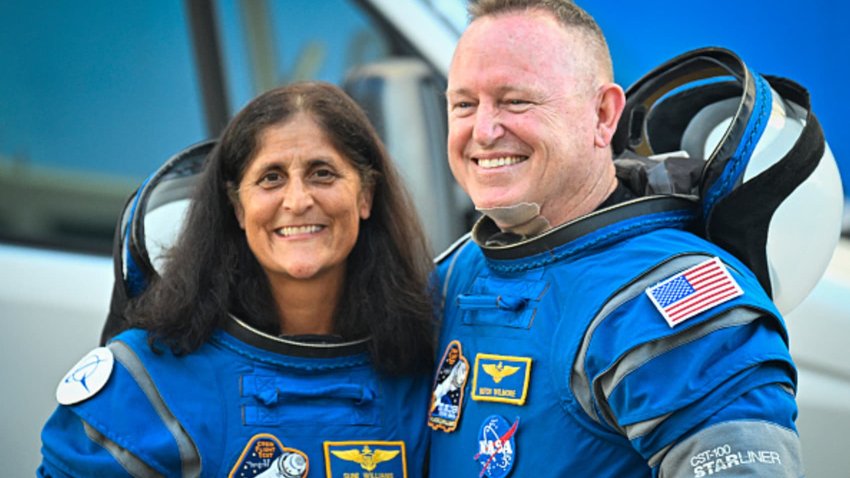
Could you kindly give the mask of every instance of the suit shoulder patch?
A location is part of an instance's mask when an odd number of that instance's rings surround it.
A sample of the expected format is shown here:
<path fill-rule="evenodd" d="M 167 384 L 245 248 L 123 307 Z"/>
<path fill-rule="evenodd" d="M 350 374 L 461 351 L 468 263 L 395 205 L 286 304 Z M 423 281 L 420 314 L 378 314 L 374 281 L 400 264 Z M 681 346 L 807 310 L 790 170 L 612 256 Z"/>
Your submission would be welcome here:
<path fill-rule="evenodd" d="M 105 347 L 98 347 L 91 351 L 75 364 L 62 379 L 56 389 L 56 400 L 63 405 L 72 405 L 86 400 L 97 394 L 107 383 L 111 375 L 114 364 L 114 357 L 112 351 Z"/>

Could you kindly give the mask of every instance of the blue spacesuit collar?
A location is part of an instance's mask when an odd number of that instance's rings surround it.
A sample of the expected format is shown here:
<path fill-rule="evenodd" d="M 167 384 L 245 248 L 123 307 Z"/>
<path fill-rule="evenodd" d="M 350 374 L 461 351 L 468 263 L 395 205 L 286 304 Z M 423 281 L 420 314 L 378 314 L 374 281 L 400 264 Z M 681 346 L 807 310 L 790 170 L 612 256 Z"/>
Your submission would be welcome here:
<path fill-rule="evenodd" d="M 621 240 L 627 237 L 645 232 L 648 228 L 673 227 L 682 228 L 694 219 L 698 207 L 694 197 L 682 195 L 654 195 L 633 199 L 603 208 L 551 229 L 537 236 L 506 245 L 494 245 L 488 240 L 500 231 L 495 223 L 486 216 L 481 217 L 473 227 L 471 235 L 488 259 L 501 260 L 512 260 L 521 259 L 544 253 L 553 254 L 558 250 L 557 257 L 564 257 L 564 246 L 575 244 L 570 253 L 578 253 L 593 247 L 598 247 L 613 240 Z M 598 234 L 599 237 L 590 237 L 604 230 L 604 234 Z"/>
<path fill-rule="evenodd" d="M 340 342 L 318 343 L 314 341 L 304 342 L 273 336 L 252 327 L 238 318 L 230 314 L 223 327 L 224 331 L 241 341 L 258 348 L 285 355 L 309 358 L 330 358 L 348 356 L 366 352 L 370 337 L 352 341 Z"/>

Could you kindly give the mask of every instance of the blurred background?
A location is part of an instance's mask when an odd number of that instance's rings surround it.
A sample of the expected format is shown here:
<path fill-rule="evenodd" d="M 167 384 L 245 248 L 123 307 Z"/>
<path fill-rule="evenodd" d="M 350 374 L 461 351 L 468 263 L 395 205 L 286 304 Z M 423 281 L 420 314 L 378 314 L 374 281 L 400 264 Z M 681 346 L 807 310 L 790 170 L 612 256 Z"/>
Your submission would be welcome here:
<path fill-rule="evenodd" d="M 0 379 L 5 390 L 0 455 L 12 470 L 7 476 L 26 476 L 38 465 L 39 429 L 54 406 L 53 389 L 69 366 L 96 344 L 107 308 L 112 281 L 111 247 L 115 224 L 128 196 L 148 175 L 173 154 L 191 144 L 216 136 L 230 116 L 261 91 L 295 80 L 316 79 L 343 85 L 368 111 L 409 183 L 437 253 L 465 231 L 472 216 L 468 202 L 453 184 L 445 164 L 445 127 L 442 95 L 450 52 L 466 21 L 463 0 L 92 0 L 72 2 L 0 0 L 0 241 Z M 850 195 L 850 141 L 842 81 L 850 76 L 850 34 L 847 3 L 829 0 L 753 2 L 723 0 L 686 2 L 590 0 L 577 2 L 593 14 L 605 32 L 612 51 L 617 81 L 625 87 L 666 60 L 693 48 L 718 45 L 735 51 L 757 72 L 788 77 L 807 87 L 844 181 L 846 197 Z M 837 404 L 850 394 L 850 371 L 844 345 L 847 334 L 830 337 L 802 331 L 798 361 L 809 363 L 822 391 L 810 398 L 823 412 L 809 421 L 811 429 L 829 429 L 823 444 L 843 440 L 850 428 L 850 410 Z M 827 329 L 850 331 L 850 305 L 845 286 L 850 283 L 850 258 L 830 275 L 841 284 L 825 291 L 804 313 L 844 321 Z M 836 455 L 828 464 L 819 456 L 809 464 L 811 476 L 846 476 L 850 458 Z M 405 107 L 408 117 L 396 117 L 384 105 L 416 97 L 416 106 Z M 393 86 L 397 75 L 416 78 L 412 90 Z"/>
<path fill-rule="evenodd" d="M 209 2 L 90 0 L 84 3 L 37 0 L 25 2 L 0 1 L 0 72 L 0 240 L 103 252 L 109 249 L 115 217 L 125 198 L 158 164 L 185 146 L 216 135 L 227 118 L 258 93 L 278 84 L 299 79 L 319 79 L 340 84 L 353 67 L 389 57 L 416 55 L 394 28 L 374 18 L 365 2 L 341 0 L 221 0 Z M 715 45 L 733 49 L 756 71 L 792 78 L 810 89 L 813 102 L 846 183 L 850 184 L 850 140 L 841 79 L 850 76 L 850 34 L 845 26 L 847 5 L 833 0 L 813 0 L 804 7 L 790 0 L 769 2 L 697 1 L 677 4 L 673 9 L 664 1 L 620 2 L 596 0 L 580 3 L 595 16 L 609 38 L 618 82 L 625 87 L 665 60 L 692 48 Z M 461 0 L 434 2 L 458 31 L 465 21 Z"/>

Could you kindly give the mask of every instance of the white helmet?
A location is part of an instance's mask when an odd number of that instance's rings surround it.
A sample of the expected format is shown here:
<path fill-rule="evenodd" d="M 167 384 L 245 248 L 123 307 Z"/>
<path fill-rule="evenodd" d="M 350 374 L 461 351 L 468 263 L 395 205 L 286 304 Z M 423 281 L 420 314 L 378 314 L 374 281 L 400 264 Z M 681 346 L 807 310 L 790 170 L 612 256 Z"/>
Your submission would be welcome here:
<path fill-rule="evenodd" d="M 117 226 L 113 244 L 114 282 L 109 313 L 101 335 L 101 346 L 125 324 L 124 310 L 129 300 L 140 295 L 161 272 L 164 252 L 174 243 L 182 228 L 184 218 L 189 206 L 191 196 L 199 176 L 206 164 L 208 156 L 216 144 L 215 140 L 209 140 L 188 147 L 170 158 L 145 180 L 139 188 L 129 197 Z"/>
<path fill-rule="evenodd" d="M 703 159 L 697 182 L 688 193 L 698 196 L 701 208 L 698 232 L 735 255 L 749 266 L 783 313 L 789 312 L 806 297 L 825 271 L 840 236 L 843 202 L 842 186 L 836 163 L 819 124 L 811 111 L 808 91 L 788 79 L 760 75 L 748 69 L 744 62 L 732 52 L 721 48 L 706 48 L 689 52 L 665 63 L 639 80 L 626 91 L 627 103 L 614 140 L 614 152 L 620 154 L 627 150 L 645 156 L 682 151 L 677 155 Z"/>

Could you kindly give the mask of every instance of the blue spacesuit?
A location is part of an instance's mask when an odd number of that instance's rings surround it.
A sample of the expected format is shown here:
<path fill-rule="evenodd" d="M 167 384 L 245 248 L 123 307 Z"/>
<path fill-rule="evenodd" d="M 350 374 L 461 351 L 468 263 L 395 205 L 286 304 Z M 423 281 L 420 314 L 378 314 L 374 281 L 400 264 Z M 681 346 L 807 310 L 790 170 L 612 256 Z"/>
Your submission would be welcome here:
<path fill-rule="evenodd" d="M 556 477 L 743 476 L 803 476 L 799 442 L 794 423 L 796 372 L 788 351 L 786 330 L 781 317 L 753 274 L 738 259 L 683 229 L 693 220 L 692 208 L 684 198 L 655 196 L 626 201 L 515 244 L 489 240 L 501 233 L 486 216 L 473 227 L 472 240 L 461 241 L 439 260 L 437 275 L 444 303 L 440 350 L 445 350 L 433 384 L 432 411 L 441 383 L 446 383 L 447 357 L 470 364 L 452 413 L 442 416 L 435 410 L 428 417 L 432 438 L 430 469 L 433 476 Z"/>
<path fill-rule="evenodd" d="M 428 443 L 425 422 L 428 377 L 387 377 L 375 372 L 363 342 L 324 344 L 283 340 L 258 332 L 237 319 L 233 318 L 196 352 L 176 357 L 164 346 L 159 354 L 149 349 L 146 331 L 127 330 L 68 373 L 57 392 L 61 402 L 68 393 L 81 395 L 58 407 L 43 430 L 43 463 L 38 476 L 64 477 L 105 476 L 303 477 L 308 476 L 349 477 L 421 477 Z M 102 386 L 95 382 L 99 368 L 114 358 L 112 371 L 106 371 Z"/>

